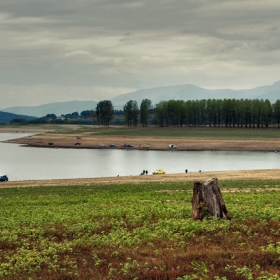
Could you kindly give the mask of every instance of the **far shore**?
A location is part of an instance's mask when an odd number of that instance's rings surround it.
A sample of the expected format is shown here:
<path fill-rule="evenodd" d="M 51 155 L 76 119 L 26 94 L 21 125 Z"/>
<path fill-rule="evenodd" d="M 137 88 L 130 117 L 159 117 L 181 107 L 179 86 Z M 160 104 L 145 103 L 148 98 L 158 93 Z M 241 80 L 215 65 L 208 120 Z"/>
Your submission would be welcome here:
<path fill-rule="evenodd" d="M 25 131 L 25 133 L 34 133 L 34 135 L 5 141 L 7 143 L 14 143 L 32 147 L 64 148 L 87 149 L 117 149 L 150 150 L 169 151 L 167 150 L 188 151 L 235 151 L 280 152 L 280 140 L 276 139 L 243 139 L 227 140 L 203 138 L 185 137 L 157 137 L 124 136 L 84 135 L 80 136 L 55 133 L 38 129 L 37 131 L 34 129 L 30 131 Z M 130 144 L 134 147 L 120 147 L 124 143 Z M 141 144 L 147 144 L 150 148 L 141 148 Z M 169 144 L 174 144 L 178 147 L 174 149 L 169 147 Z M 116 148 L 110 148 L 108 144 L 115 144 Z M 99 147 L 100 143 L 105 144 L 105 147 Z M 0 132 L 8 132 L 4 130 L 0 130 Z"/>

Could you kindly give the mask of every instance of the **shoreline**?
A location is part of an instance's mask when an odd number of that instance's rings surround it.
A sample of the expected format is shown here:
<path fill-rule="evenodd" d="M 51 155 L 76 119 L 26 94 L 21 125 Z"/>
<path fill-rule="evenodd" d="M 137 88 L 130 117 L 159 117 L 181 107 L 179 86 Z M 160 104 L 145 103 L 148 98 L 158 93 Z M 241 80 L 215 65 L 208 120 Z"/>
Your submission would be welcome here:
<path fill-rule="evenodd" d="M 133 136 L 125 134 L 123 135 L 100 135 L 95 133 L 85 132 L 74 132 L 80 128 L 80 125 L 64 126 L 55 126 L 47 125 L 43 127 L 38 126 L 30 127 L 4 127 L 0 128 L 0 133 L 14 133 L 16 136 L 19 133 L 25 133 L 30 135 L 22 135 L 18 138 L 2 141 L 5 143 L 13 143 L 30 147 L 58 148 L 87 149 L 105 149 L 134 150 L 175 151 L 220 151 L 273 152 L 280 152 L 280 141 L 278 137 L 270 138 L 241 138 L 233 139 L 229 138 L 225 139 L 223 138 L 180 136 L 145 136 L 141 135 Z M 132 144 L 133 148 L 121 147 L 123 143 Z M 143 144 L 149 145 L 149 149 L 139 147 Z M 178 147 L 174 149 L 168 147 L 170 144 L 174 144 Z M 99 147 L 100 143 L 106 144 L 106 147 Z M 116 144 L 114 148 L 109 147 L 109 144 Z M 49 145 L 50 141 L 54 145 Z M 60 128 L 62 131 L 58 132 Z M 64 131 L 65 128 L 69 129 Z"/>
<path fill-rule="evenodd" d="M 280 180 L 280 169 L 259 169 L 257 170 L 245 170 L 223 171 L 196 172 L 155 175 L 147 175 L 139 176 L 141 175 L 129 176 L 103 177 L 87 178 L 60 179 L 44 180 L 28 180 L 16 181 L 0 182 L 0 188 L 11 188 L 34 187 L 70 186 L 91 185 L 96 185 L 105 184 L 109 185 L 122 184 L 131 184 L 158 183 L 187 182 L 204 181 L 210 178 L 219 178 L 217 179 L 226 181 L 235 180 Z"/>
<path fill-rule="evenodd" d="M 112 148 L 110 147 L 103 147 L 81 146 L 72 146 L 68 145 L 68 146 L 57 145 L 51 146 L 48 145 L 24 144 L 19 145 L 22 147 L 47 148 L 54 149 L 96 149 L 103 150 L 101 149 L 110 150 L 127 150 L 148 151 L 161 151 L 182 152 L 186 151 L 193 152 L 203 152 L 207 151 L 212 152 L 243 152 L 259 152 L 264 153 L 269 152 L 276 153 L 280 152 L 280 150 L 266 149 L 224 149 L 216 148 L 218 149 L 195 148 L 197 149 L 189 148 L 179 148 L 175 149 L 167 148 L 152 148 L 146 149 L 134 147 L 133 148 L 119 147 Z M 11 140 L 10 142 L 2 141 L 5 143 L 11 143 Z"/>
<path fill-rule="evenodd" d="M 147 151 L 151 150 L 156 151 L 222 151 L 267 152 L 280 152 L 280 141 L 276 139 L 265 139 L 228 140 L 200 138 L 180 137 L 164 137 L 160 138 L 148 137 L 122 136 L 101 136 L 83 135 L 78 138 L 77 136 L 61 134 L 40 133 L 29 136 L 2 141 L 5 143 L 15 143 L 23 146 L 41 148 L 39 147 L 47 148 L 96 149 L 104 149 L 137 150 Z M 120 147 L 124 143 L 128 143 L 133 145 L 133 147 Z M 139 148 L 143 143 L 148 144 L 150 148 Z M 177 145 L 177 148 L 169 148 L 169 144 L 173 144 Z M 106 145 L 106 147 L 99 147 L 100 142 Z M 117 147 L 108 147 L 112 142 Z M 78 141 L 80 144 L 76 144 Z M 51 145 L 48 143 L 54 143 Z"/>

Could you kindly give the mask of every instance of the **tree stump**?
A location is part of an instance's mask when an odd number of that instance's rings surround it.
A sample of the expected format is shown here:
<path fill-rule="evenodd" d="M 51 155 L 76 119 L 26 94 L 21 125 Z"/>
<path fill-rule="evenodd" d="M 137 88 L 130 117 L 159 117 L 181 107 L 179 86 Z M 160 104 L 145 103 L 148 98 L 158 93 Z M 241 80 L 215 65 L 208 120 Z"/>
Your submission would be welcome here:
<path fill-rule="evenodd" d="M 194 185 L 192 201 L 192 218 L 196 220 L 201 220 L 207 215 L 211 215 L 218 218 L 230 219 L 227 215 L 228 212 L 221 193 L 220 189 L 218 185 L 218 178 L 210 178 L 203 182 L 195 182 Z"/>

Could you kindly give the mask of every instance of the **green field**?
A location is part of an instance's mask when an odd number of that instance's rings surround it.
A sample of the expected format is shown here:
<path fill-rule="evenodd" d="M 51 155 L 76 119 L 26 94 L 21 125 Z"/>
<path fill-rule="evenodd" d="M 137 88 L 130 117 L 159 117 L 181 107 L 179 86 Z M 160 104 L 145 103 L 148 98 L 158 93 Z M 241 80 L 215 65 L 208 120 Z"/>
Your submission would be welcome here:
<path fill-rule="evenodd" d="M 96 135 L 105 136 L 117 136 L 150 137 L 191 137 L 195 138 L 224 139 L 280 139 L 280 129 L 275 128 L 265 129 L 245 129 L 225 128 L 202 128 L 180 127 L 148 127 L 144 128 L 140 127 L 135 128 L 121 127 L 98 127 L 86 126 L 74 127 L 70 125 L 68 126 L 62 126 L 57 126 L 53 128 L 56 133 L 73 134 L 84 134 L 98 136 Z"/>
<path fill-rule="evenodd" d="M 220 181 L 219 184 L 227 207 L 232 217 L 232 220 L 219 220 L 209 217 L 200 222 L 190 219 L 193 182 L 177 183 L 155 183 L 116 185 L 99 185 L 0 189 L 0 279 L 7 279 L 163 279 L 280 279 L 280 230 L 280 181 Z"/>
<path fill-rule="evenodd" d="M 154 127 L 152 126 L 143 128 L 142 126 L 136 127 L 117 126 L 103 127 L 87 125 L 64 125 L 56 124 L 45 125 L 41 124 L 35 125 L 27 125 L 21 126 L 11 124 L 13 125 L 0 125 L 0 129 L 8 128 L 20 132 L 30 129 L 46 129 L 50 130 L 54 133 L 74 135 L 82 135 L 84 134 L 98 136 L 117 136 L 150 137 L 190 137 L 197 138 L 220 139 L 280 139 L 280 130 L 276 127 L 272 127 L 268 129 L 238 128 L 232 128 L 186 127 Z"/>

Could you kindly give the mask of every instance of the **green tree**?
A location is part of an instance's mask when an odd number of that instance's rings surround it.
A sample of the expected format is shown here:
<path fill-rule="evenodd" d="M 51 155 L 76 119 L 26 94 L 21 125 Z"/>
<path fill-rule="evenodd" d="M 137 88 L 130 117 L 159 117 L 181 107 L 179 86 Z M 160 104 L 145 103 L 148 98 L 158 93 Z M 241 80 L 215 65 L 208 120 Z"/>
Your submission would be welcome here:
<path fill-rule="evenodd" d="M 126 121 L 128 126 L 131 126 L 132 124 L 136 126 L 138 121 L 138 116 L 139 110 L 138 106 L 137 101 L 130 100 L 125 104 L 123 108 L 124 116 L 124 117 Z"/>
<path fill-rule="evenodd" d="M 95 112 L 94 110 L 90 110 L 90 116 L 92 120 L 92 125 L 94 126 Z"/>
<path fill-rule="evenodd" d="M 109 100 L 103 100 L 98 103 L 96 109 L 96 115 L 98 123 L 102 125 L 103 126 L 109 126 L 110 122 L 113 120 L 114 116 L 114 108 L 111 101 Z"/>
<path fill-rule="evenodd" d="M 133 104 L 132 108 L 133 114 L 133 122 L 134 126 L 137 126 L 138 123 L 139 109 L 137 101 L 134 101 Z"/>
<path fill-rule="evenodd" d="M 213 108 L 213 103 L 211 99 L 207 99 L 206 104 L 206 112 L 209 125 L 209 127 L 211 127 L 213 122 L 214 116 L 214 112 L 215 112 Z"/>
<path fill-rule="evenodd" d="M 140 106 L 140 122 L 142 125 L 144 127 L 148 125 L 149 113 L 149 112 L 152 108 L 152 104 L 151 100 L 147 99 L 143 99 Z"/>
<path fill-rule="evenodd" d="M 185 106 L 185 102 L 182 100 L 169 100 L 167 103 L 167 120 L 168 124 L 179 126 L 180 125 L 181 127 L 184 123 L 186 118 Z"/>
<path fill-rule="evenodd" d="M 80 115 L 81 117 L 86 119 L 90 117 L 91 117 L 91 111 L 89 110 L 85 110 L 81 112 Z"/>
<path fill-rule="evenodd" d="M 225 127 L 230 127 L 233 122 L 233 112 L 234 108 L 233 107 L 233 103 L 231 99 L 224 99 L 222 102 L 222 114 L 223 122 L 225 125 Z"/>
<path fill-rule="evenodd" d="M 251 105 L 252 101 L 248 99 L 246 99 L 244 100 L 245 110 L 245 127 L 247 128 L 248 126 L 251 127 L 252 119 L 252 107 Z"/>
<path fill-rule="evenodd" d="M 157 124 L 161 126 L 168 125 L 168 103 L 165 101 L 161 101 L 157 104 L 156 104 L 154 109 L 155 115 L 155 119 Z"/>
<path fill-rule="evenodd" d="M 252 102 L 252 107 L 253 107 L 252 111 L 253 119 L 253 127 L 254 129 L 256 125 L 257 128 L 260 128 L 261 120 L 261 115 L 262 107 L 264 103 L 264 101 L 262 100 L 254 99 Z"/>
<path fill-rule="evenodd" d="M 179 117 L 178 116 L 180 126 L 181 126 L 185 125 L 183 124 L 186 123 L 186 116 L 185 105 L 185 101 L 181 100 L 177 100 L 178 111 Z"/>
<path fill-rule="evenodd" d="M 242 119 L 241 106 L 241 100 L 235 100 L 233 104 L 234 109 L 234 113 L 235 119 L 234 124 L 236 124 L 238 128 L 239 127 L 240 127 Z"/>
<path fill-rule="evenodd" d="M 28 123 L 26 119 L 22 118 L 15 118 L 10 121 L 11 125 L 13 123 L 20 123 L 21 124 L 26 123 L 27 124 Z"/>
<path fill-rule="evenodd" d="M 78 112 L 75 112 L 71 113 L 71 115 L 73 119 L 77 119 L 79 117 L 79 113 Z"/>
<path fill-rule="evenodd" d="M 216 122 L 218 126 L 222 126 L 222 107 L 223 103 L 222 99 L 217 99 L 215 103 L 216 117 Z"/>
<path fill-rule="evenodd" d="M 243 127 L 243 126 L 245 123 L 246 108 L 245 107 L 245 100 L 243 99 L 242 98 L 239 102 L 239 122 L 241 127 Z"/>
<path fill-rule="evenodd" d="M 269 100 L 267 98 L 264 102 L 263 111 L 263 122 L 266 128 L 268 128 L 270 122 L 272 117 L 272 106 Z"/>
<path fill-rule="evenodd" d="M 169 100 L 167 103 L 168 122 L 169 124 L 169 121 L 171 125 L 179 125 L 180 118 L 180 114 L 177 101 L 175 100 Z"/>
<path fill-rule="evenodd" d="M 47 114 L 45 117 L 48 119 L 53 119 L 53 120 L 57 118 L 58 117 L 54 114 Z"/>
<path fill-rule="evenodd" d="M 232 99 L 231 102 L 231 108 L 232 112 L 231 114 L 232 122 L 232 126 L 235 127 L 237 122 L 237 119 L 238 111 L 236 111 L 237 107 L 237 101 L 236 99 Z"/>
<path fill-rule="evenodd" d="M 196 105 L 195 101 L 189 100 L 185 102 L 185 107 L 186 121 L 187 125 L 192 126 L 196 126 L 197 122 L 197 118 Z"/>
<path fill-rule="evenodd" d="M 279 129 L 280 125 L 280 100 L 278 99 L 273 105 L 273 113 L 274 121 L 278 126 Z"/>
<path fill-rule="evenodd" d="M 204 99 L 197 101 L 198 103 L 198 111 L 199 109 L 198 121 L 199 125 L 206 126 L 207 112 L 207 101 Z"/>

